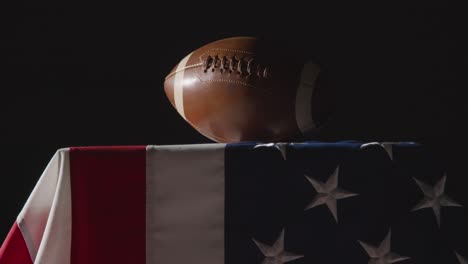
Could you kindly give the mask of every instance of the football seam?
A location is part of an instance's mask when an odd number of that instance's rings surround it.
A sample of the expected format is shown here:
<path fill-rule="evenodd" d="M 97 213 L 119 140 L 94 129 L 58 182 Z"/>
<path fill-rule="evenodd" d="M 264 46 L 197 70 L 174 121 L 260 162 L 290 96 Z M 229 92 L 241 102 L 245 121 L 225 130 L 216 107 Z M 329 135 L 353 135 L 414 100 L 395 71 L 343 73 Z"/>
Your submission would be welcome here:
<path fill-rule="evenodd" d="M 239 84 L 254 88 L 256 88 L 255 86 L 250 84 L 238 81 L 225 79 L 218 79 L 216 80 L 210 79 L 208 80 L 204 80 L 201 82 L 225 82 Z"/>
<path fill-rule="evenodd" d="M 252 54 L 252 55 L 256 53 L 252 52 L 240 50 L 230 49 L 225 49 L 219 48 L 217 49 L 210 49 L 202 54 L 200 57 L 202 57 L 204 55 L 213 51 L 221 51 L 237 53 Z"/>
<path fill-rule="evenodd" d="M 240 50 L 230 49 L 210 49 L 201 55 L 200 56 L 200 60 L 204 55 L 209 53 L 213 51 L 222 51 L 238 53 L 250 54 L 252 55 L 256 53 L 252 52 Z M 170 74 L 167 75 L 165 79 L 166 80 L 177 73 L 178 72 L 183 71 L 187 69 L 192 68 L 199 66 L 203 66 L 203 63 L 196 63 L 198 64 L 194 64 L 186 66 L 183 68 L 170 73 Z"/>

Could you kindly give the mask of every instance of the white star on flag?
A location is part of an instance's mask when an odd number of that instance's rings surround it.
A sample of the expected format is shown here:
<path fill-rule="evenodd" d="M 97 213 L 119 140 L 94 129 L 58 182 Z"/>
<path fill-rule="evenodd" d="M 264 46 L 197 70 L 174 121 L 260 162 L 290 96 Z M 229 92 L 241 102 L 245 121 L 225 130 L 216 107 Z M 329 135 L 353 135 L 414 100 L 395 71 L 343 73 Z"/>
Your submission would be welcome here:
<path fill-rule="evenodd" d="M 310 209 L 323 204 L 326 204 L 329 210 L 332 214 L 336 222 L 338 222 L 337 205 L 337 200 L 346 198 L 359 195 L 358 194 L 349 192 L 345 190 L 338 188 L 338 183 L 339 167 L 338 165 L 334 171 L 325 183 L 322 182 L 305 175 L 307 179 L 318 193 L 305 209 L 306 210 Z"/>
<path fill-rule="evenodd" d="M 360 149 L 366 148 L 370 146 L 379 146 L 383 148 L 386 152 L 390 159 L 393 160 L 393 144 L 396 144 L 392 142 L 369 142 L 371 143 L 362 144 L 360 148 L 362 148 Z"/>
<path fill-rule="evenodd" d="M 278 237 L 272 246 L 267 245 L 258 241 L 254 239 L 253 240 L 265 257 L 262 264 L 280 264 L 304 257 L 305 256 L 285 251 L 284 242 L 284 236 L 285 230 L 283 229 Z"/>
<path fill-rule="evenodd" d="M 391 252 L 391 230 L 389 230 L 388 234 L 378 247 L 375 247 L 362 241 L 358 241 L 364 249 L 370 258 L 368 264 L 387 264 L 394 263 L 410 259 L 410 257 L 402 256 L 396 253 Z"/>
<path fill-rule="evenodd" d="M 266 143 L 264 144 L 258 144 L 253 148 L 268 147 L 272 148 L 271 147 L 275 148 L 280 151 L 281 154 L 284 160 L 286 160 L 286 151 L 287 143 Z"/>
<path fill-rule="evenodd" d="M 441 207 L 464 207 L 456 202 L 445 194 L 444 191 L 445 191 L 446 175 L 445 175 L 432 187 L 422 182 L 415 178 L 414 179 L 420 188 L 424 195 L 423 200 L 418 203 L 411 211 L 415 211 L 426 208 L 432 208 L 436 218 L 439 228 L 441 224 Z"/>
<path fill-rule="evenodd" d="M 456 252 L 455 253 L 455 254 L 460 264 L 468 264 L 468 260 Z"/>

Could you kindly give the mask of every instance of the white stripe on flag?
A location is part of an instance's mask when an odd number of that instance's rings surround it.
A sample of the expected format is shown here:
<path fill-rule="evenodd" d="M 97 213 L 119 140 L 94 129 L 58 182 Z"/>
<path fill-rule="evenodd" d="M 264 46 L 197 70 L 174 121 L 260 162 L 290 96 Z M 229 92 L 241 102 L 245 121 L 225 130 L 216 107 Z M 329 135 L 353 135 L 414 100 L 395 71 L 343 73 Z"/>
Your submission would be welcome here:
<path fill-rule="evenodd" d="M 147 179 L 146 240 L 147 264 L 199 263 L 208 264 L 224 264 L 224 201 L 225 191 L 224 168 L 224 158 L 225 144 L 205 144 L 201 145 L 159 146 L 147 146 Z"/>
<path fill-rule="evenodd" d="M 70 263 L 71 233 L 71 198 L 70 183 L 69 154 L 68 149 L 62 149 L 57 151 L 42 175 L 17 219 L 18 225 L 24 238 L 34 264 L 41 264 L 59 263 L 64 264 Z"/>

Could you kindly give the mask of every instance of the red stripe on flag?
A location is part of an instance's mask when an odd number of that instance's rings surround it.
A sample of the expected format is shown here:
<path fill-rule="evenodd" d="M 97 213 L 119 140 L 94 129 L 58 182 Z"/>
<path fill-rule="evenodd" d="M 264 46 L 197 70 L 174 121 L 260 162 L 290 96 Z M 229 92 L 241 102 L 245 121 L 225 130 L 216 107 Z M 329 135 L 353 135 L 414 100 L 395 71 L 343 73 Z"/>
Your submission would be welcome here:
<path fill-rule="evenodd" d="M 82 147 L 70 149 L 70 164 L 72 199 L 72 239 L 71 264 L 129 263 L 146 264 L 145 238 L 146 234 L 146 204 L 146 147 L 140 146 L 138 147 Z"/>
<path fill-rule="evenodd" d="M 27 247 L 24 239 L 22 235 L 21 231 L 16 223 L 12 227 L 4 242 L 4 243 L 0 249 L 0 264 L 33 264 Z"/>

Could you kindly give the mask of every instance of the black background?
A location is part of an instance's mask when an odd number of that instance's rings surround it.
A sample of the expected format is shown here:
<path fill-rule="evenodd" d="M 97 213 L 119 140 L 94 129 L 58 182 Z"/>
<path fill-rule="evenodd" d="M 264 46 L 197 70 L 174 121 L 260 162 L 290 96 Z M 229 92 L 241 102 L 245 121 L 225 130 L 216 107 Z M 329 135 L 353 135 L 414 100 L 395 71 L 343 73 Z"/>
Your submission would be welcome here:
<path fill-rule="evenodd" d="M 145 5 L 132 2 L 82 6 L 39 3 L 34 4 L 19 3 L 1 9 L 1 36 L 0 131 L 0 241 L 5 236 L 49 160 L 58 148 L 73 146 L 102 145 L 188 144 L 211 142 L 191 128 L 170 105 L 163 92 L 163 78 L 185 55 L 205 44 L 221 38 L 245 35 L 262 37 L 287 44 L 291 53 L 300 53 L 318 60 L 326 72 L 331 86 L 337 90 L 338 111 L 325 129 L 314 139 L 330 141 L 340 140 L 419 141 L 433 147 L 446 160 L 447 170 L 458 172 L 462 176 L 464 158 L 457 150 L 463 150 L 463 126 L 466 119 L 463 91 L 466 87 L 466 22 L 464 10 L 453 7 L 391 9 L 357 6 L 320 7 L 311 2 L 309 7 L 286 3 L 255 6 L 251 3 L 223 2 L 207 7 L 198 2 L 193 6 L 180 2 Z"/>

